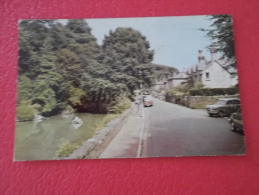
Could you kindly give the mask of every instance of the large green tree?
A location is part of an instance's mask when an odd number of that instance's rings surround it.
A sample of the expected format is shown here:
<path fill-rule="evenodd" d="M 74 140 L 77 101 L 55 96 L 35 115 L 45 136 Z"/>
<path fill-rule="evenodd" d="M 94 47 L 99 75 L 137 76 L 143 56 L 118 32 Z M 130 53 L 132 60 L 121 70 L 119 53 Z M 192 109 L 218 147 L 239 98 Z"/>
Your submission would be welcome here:
<path fill-rule="evenodd" d="M 75 107 L 83 107 L 88 104 L 96 103 L 98 110 L 102 102 L 109 103 L 113 101 L 122 94 L 131 95 L 135 89 L 139 89 L 142 86 L 147 88 L 152 86 L 154 78 L 154 68 L 151 62 L 153 58 L 154 52 L 150 50 L 149 43 L 146 38 L 137 31 L 130 28 L 119 28 L 112 32 L 106 37 L 102 46 L 98 45 L 96 39 L 91 33 L 91 29 L 85 20 L 68 20 L 66 25 L 61 24 L 58 20 L 27 20 L 20 22 L 19 69 L 19 89 L 18 106 L 22 107 L 36 104 L 41 114 L 48 116 L 61 112 L 68 105 Z"/>
<path fill-rule="evenodd" d="M 209 15 L 207 19 L 212 21 L 212 23 L 208 29 L 199 29 L 206 32 L 206 36 L 218 44 L 219 48 L 218 48 L 221 53 L 222 51 L 223 57 L 224 58 L 228 59 L 229 66 L 234 67 L 236 66 L 236 62 L 234 45 L 233 24 L 232 16 L 230 15 Z"/>
<path fill-rule="evenodd" d="M 131 28 L 118 28 L 114 31 L 110 31 L 109 35 L 105 37 L 102 47 L 103 51 L 103 63 L 108 67 L 109 73 L 106 75 L 109 76 L 114 75 L 111 79 L 113 83 L 114 82 L 124 83 L 127 87 L 130 93 L 133 93 L 134 90 L 138 89 L 142 86 L 148 88 L 152 86 L 154 78 L 153 74 L 154 70 L 153 66 L 151 63 L 153 59 L 154 51 L 150 50 L 150 46 L 145 36 L 144 36 L 138 31 Z"/>

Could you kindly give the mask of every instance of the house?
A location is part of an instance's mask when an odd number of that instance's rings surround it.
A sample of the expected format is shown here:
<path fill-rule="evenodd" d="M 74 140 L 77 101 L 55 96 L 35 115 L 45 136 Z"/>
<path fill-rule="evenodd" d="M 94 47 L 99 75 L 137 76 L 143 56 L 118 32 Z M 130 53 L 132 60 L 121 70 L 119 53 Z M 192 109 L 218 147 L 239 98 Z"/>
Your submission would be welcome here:
<path fill-rule="evenodd" d="M 168 89 L 178 85 L 183 84 L 188 82 L 188 75 L 183 71 L 179 73 L 168 79 Z"/>
<path fill-rule="evenodd" d="M 155 87 L 154 85 L 154 90 L 158 91 L 159 90 L 164 88 L 165 86 L 165 82 L 163 81 L 159 81 L 161 82 L 156 82 Z"/>
<path fill-rule="evenodd" d="M 156 96 L 160 95 L 169 89 L 186 83 L 190 83 L 195 87 L 199 84 L 203 84 L 204 87 L 213 88 L 226 88 L 237 85 L 238 83 L 237 70 L 234 68 L 229 68 L 227 61 L 218 57 L 217 50 L 217 46 L 214 42 L 209 48 L 210 49 L 211 57 L 210 61 L 207 61 L 204 56 L 202 50 L 198 50 L 198 62 L 193 65 L 187 69 L 182 71 L 176 75 L 175 73 L 170 77 L 164 77 L 155 83 L 152 90 L 154 95 Z"/>
<path fill-rule="evenodd" d="M 204 85 L 204 87 L 215 88 L 227 88 L 233 86 L 234 86 L 238 83 L 237 70 L 234 68 L 228 68 L 228 64 L 226 60 L 218 58 L 217 51 L 217 45 L 214 43 L 209 47 L 211 55 L 211 59 L 210 61 L 206 61 L 204 56 L 201 50 L 198 51 L 198 62 L 186 70 L 168 79 L 169 84 L 169 88 L 177 86 L 184 83 L 192 83 L 195 88 L 199 83 L 200 83 Z"/>
<path fill-rule="evenodd" d="M 200 51 L 199 49 L 198 54 L 198 63 L 194 64 L 194 65 L 187 69 L 186 73 L 188 76 L 188 83 L 192 83 L 195 88 L 198 84 L 198 83 L 202 82 L 201 77 L 202 79 L 202 73 L 204 69 L 208 64 L 209 62 L 206 61 L 204 56 L 201 49 Z"/>

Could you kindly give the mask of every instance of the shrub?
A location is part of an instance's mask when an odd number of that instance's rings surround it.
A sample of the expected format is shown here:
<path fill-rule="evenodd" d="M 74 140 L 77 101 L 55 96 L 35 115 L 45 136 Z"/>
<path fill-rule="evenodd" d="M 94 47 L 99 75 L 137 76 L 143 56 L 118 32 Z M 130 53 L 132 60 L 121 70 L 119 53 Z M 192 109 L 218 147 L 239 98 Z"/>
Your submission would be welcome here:
<path fill-rule="evenodd" d="M 125 94 L 122 95 L 116 98 L 114 104 L 108 109 L 109 113 L 116 114 L 120 114 L 124 111 L 130 107 L 131 103 L 132 102 L 128 99 L 130 98 L 127 98 Z"/>
<path fill-rule="evenodd" d="M 204 85 L 200 82 L 196 84 L 198 85 L 194 88 L 198 90 L 199 89 L 205 88 L 203 87 L 206 85 Z"/>
<path fill-rule="evenodd" d="M 95 132 L 99 131 L 100 130 L 109 122 L 113 120 L 119 116 L 119 114 L 107 114 L 102 120 L 100 123 L 99 121 L 95 128 Z"/>
<path fill-rule="evenodd" d="M 207 96 L 224 95 L 233 95 L 238 94 L 238 88 L 234 87 L 229 87 L 231 88 L 210 88 L 194 89 L 190 89 L 189 91 L 191 96 Z"/>
<path fill-rule="evenodd" d="M 128 109 L 131 105 L 131 101 L 130 100 L 126 95 L 127 94 L 123 94 L 121 95 L 115 99 L 115 100 L 108 110 L 109 111 L 107 115 L 103 118 L 101 122 L 99 122 L 95 128 L 95 132 L 100 130 L 109 122 L 113 120 L 118 117 L 121 113 Z"/>
<path fill-rule="evenodd" d="M 184 95 L 188 95 L 189 90 L 191 87 L 190 85 L 186 83 L 187 84 L 182 84 L 172 88 L 167 91 L 167 95 L 170 95 L 168 96 L 173 95 L 180 96 Z"/>
<path fill-rule="evenodd" d="M 17 109 L 17 116 L 18 120 L 22 121 L 33 120 L 34 118 L 34 114 L 35 114 L 34 110 L 31 106 L 27 105 L 19 105 Z"/>
<path fill-rule="evenodd" d="M 71 105 L 66 105 L 65 109 L 64 109 L 63 113 L 70 113 L 70 114 L 75 112 L 75 111 Z"/>
<path fill-rule="evenodd" d="M 66 157 L 70 155 L 79 145 L 75 143 L 71 144 L 73 143 L 71 143 L 67 140 L 63 138 L 61 138 L 61 142 L 56 152 L 56 156 L 61 157 Z"/>

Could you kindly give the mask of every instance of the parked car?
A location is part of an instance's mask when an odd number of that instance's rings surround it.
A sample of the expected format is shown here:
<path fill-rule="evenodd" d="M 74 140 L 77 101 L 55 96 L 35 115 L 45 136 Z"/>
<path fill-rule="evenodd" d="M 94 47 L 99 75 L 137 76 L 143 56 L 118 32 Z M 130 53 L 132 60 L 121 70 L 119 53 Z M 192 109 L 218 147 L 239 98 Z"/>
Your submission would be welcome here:
<path fill-rule="evenodd" d="M 149 106 L 153 106 L 153 99 L 151 95 L 144 95 L 143 98 L 143 103 L 144 107 Z"/>
<path fill-rule="evenodd" d="M 229 121 L 229 122 L 231 126 L 231 130 L 234 131 L 240 130 L 242 131 L 244 130 L 242 117 L 241 108 L 242 107 L 239 107 L 236 112 L 231 114 Z"/>
<path fill-rule="evenodd" d="M 240 106 L 240 100 L 237 98 L 221 98 L 223 99 L 219 99 L 217 103 L 213 105 L 210 105 L 206 106 L 207 113 L 211 116 L 216 115 L 222 117 L 226 115 L 230 115 L 236 111 Z"/>

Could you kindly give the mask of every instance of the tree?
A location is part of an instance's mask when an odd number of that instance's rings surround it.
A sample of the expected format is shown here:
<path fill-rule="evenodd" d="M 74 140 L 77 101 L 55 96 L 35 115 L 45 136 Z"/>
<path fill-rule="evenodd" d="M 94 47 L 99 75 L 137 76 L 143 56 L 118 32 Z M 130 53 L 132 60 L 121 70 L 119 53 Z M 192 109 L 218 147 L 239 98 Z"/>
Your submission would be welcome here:
<path fill-rule="evenodd" d="M 19 38 L 19 75 L 26 73 L 29 78 L 33 79 L 37 76 L 40 63 L 40 59 L 42 50 L 44 48 L 43 44 L 48 35 L 49 29 L 45 26 L 45 22 L 41 20 L 23 20 L 25 21 L 21 21 L 20 25 Z"/>
<path fill-rule="evenodd" d="M 234 46 L 233 25 L 232 19 L 231 15 L 212 15 L 208 16 L 208 19 L 212 21 L 212 24 L 211 24 L 209 29 L 199 29 L 206 32 L 206 36 L 208 37 L 217 43 L 219 47 L 219 51 L 223 53 L 223 58 L 226 58 L 228 63 L 230 67 L 235 67 L 236 65 L 235 51 Z"/>
<path fill-rule="evenodd" d="M 109 103 L 115 100 L 121 93 L 130 96 L 135 89 L 139 89 L 142 84 L 145 87 L 149 87 L 153 84 L 154 74 L 153 75 L 154 68 L 151 63 L 154 52 L 149 49 L 149 43 L 144 36 L 137 31 L 130 28 L 119 28 L 112 32 L 105 39 L 102 48 L 98 45 L 96 39 L 91 33 L 91 29 L 85 20 L 68 20 L 67 25 L 62 25 L 56 20 L 39 20 L 27 21 L 20 22 L 19 75 L 19 106 L 23 101 L 28 106 L 35 104 L 39 105 L 39 111 L 42 115 L 48 116 L 59 113 L 69 105 L 75 108 L 86 108 L 89 104 L 96 103 L 97 111 L 102 103 Z"/>
<path fill-rule="evenodd" d="M 31 80 L 25 75 L 21 75 L 19 78 L 18 89 L 18 104 L 22 104 L 31 100 L 32 96 L 33 88 Z"/>
<path fill-rule="evenodd" d="M 154 69 L 151 63 L 153 59 L 154 51 L 150 50 L 149 42 L 146 39 L 140 32 L 131 28 L 118 28 L 114 31 L 110 31 L 109 35 L 105 37 L 102 48 L 103 50 L 103 58 L 102 63 L 108 66 L 108 74 L 113 82 L 117 82 L 124 83 L 127 87 L 128 90 L 132 95 L 134 90 L 140 89 L 141 85 L 148 88 L 152 86 L 154 78 Z M 113 75 L 113 78 L 110 77 Z"/>
<path fill-rule="evenodd" d="M 35 81 L 35 85 L 33 93 L 32 103 L 36 103 L 41 105 L 40 112 L 45 115 L 50 115 L 54 109 L 58 108 L 57 100 L 56 95 L 56 90 L 57 92 L 62 81 L 62 75 L 58 74 L 55 62 L 55 58 L 52 53 L 48 53 L 50 54 L 46 54 L 41 57 L 41 62 L 40 66 L 39 73 Z"/>

